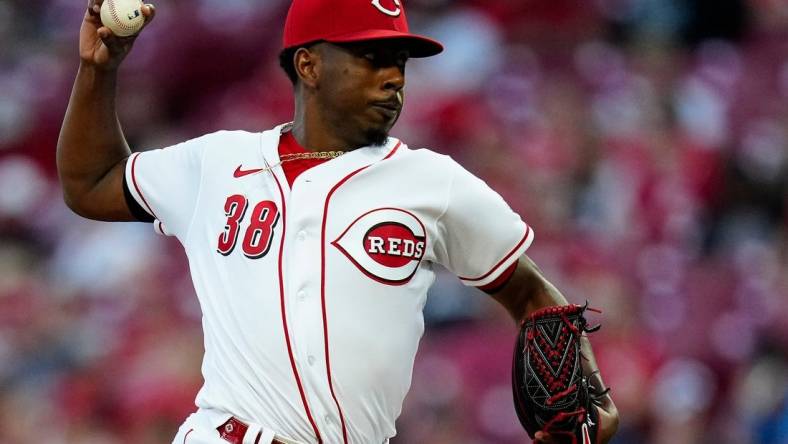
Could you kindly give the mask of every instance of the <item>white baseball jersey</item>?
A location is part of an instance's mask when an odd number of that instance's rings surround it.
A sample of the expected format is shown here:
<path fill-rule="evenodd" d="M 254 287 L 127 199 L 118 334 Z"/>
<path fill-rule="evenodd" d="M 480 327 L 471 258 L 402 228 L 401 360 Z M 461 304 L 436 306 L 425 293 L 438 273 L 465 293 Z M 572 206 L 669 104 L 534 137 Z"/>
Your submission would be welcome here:
<path fill-rule="evenodd" d="M 442 264 L 468 285 L 482 286 L 496 280 L 532 243 L 533 232 L 496 192 L 448 157 L 424 149 L 412 150 L 393 137 L 383 146 L 361 148 L 307 170 L 290 187 L 280 167 L 277 148 L 282 126 L 263 133 L 221 131 L 164 149 L 133 154 L 127 163 L 126 182 L 135 200 L 156 219 L 153 226 L 164 234 L 176 236 L 185 248 L 195 289 L 203 312 L 205 352 L 202 368 L 205 382 L 196 399 L 197 407 L 223 411 L 275 430 L 280 435 L 307 443 L 382 443 L 395 434 L 395 422 L 411 382 L 412 367 L 424 325 L 422 311 L 428 289 L 434 280 L 433 263 Z"/>

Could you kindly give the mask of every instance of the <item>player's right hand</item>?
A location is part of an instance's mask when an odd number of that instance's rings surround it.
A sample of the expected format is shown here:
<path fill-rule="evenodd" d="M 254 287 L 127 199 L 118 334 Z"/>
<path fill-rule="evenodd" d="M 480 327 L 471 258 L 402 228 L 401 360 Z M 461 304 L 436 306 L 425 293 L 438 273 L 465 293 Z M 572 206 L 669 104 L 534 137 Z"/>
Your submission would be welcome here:
<path fill-rule="evenodd" d="M 110 29 L 102 25 L 100 17 L 100 7 L 104 0 L 89 0 L 87 9 L 81 26 L 79 46 L 80 58 L 82 63 L 106 70 L 116 69 L 129 52 L 138 34 L 127 37 L 119 37 L 114 35 Z M 146 4 L 141 9 L 145 19 L 144 29 L 153 19 L 155 15 L 155 7 L 151 4 Z"/>

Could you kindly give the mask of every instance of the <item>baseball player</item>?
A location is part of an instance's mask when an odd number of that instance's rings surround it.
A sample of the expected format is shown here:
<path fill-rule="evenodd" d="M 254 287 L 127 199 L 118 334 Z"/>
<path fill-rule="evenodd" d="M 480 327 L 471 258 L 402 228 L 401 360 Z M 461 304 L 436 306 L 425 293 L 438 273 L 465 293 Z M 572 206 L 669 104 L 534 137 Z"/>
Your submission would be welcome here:
<path fill-rule="evenodd" d="M 281 64 L 293 82 L 296 107 L 293 121 L 263 132 L 221 131 L 158 150 L 131 153 L 115 112 L 116 73 L 136 37 L 118 38 L 99 22 L 100 0 L 90 0 L 80 33 L 80 65 L 58 144 L 58 168 L 66 202 L 75 213 L 101 221 L 149 221 L 159 233 L 177 237 L 184 247 L 203 314 L 205 353 L 202 368 L 204 383 L 196 398 L 197 411 L 186 419 L 172 442 L 180 444 L 241 443 L 385 443 L 396 434 L 395 423 L 409 386 L 418 343 L 424 329 L 422 312 L 428 288 L 434 280 L 433 263 L 442 264 L 465 284 L 487 291 L 519 321 L 538 308 L 567 302 L 525 254 L 535 234 L 491 188 L 449 158 L 425 149 L 415 149 L 388 134 L 402 110 L 406 63 L 409 57 L 429 57 L 442 51 L 441 43 L 409 32 L 402 0 L 293 0 L 285 27 Z M 608 396 L 600 410 L 604 443 L 614 434 L 619 416 Z M 156 15 L 153 5 L 142 8 L 148 24 Z M 586 343 L 589 373 L 597 367 Z M 536 440 L 552 442 L 555 438 L 541 433 Z"/>

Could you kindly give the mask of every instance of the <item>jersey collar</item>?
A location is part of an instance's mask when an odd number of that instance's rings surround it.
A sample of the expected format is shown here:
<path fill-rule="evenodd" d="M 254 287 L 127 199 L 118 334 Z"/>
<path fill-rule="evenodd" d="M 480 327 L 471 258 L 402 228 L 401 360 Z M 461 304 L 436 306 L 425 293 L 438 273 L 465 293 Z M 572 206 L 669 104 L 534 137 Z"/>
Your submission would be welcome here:
<path fill-rule="evenodd" d="M 342 177 L 355 170 L 378 162 L 395 154 L 402 144 L 398 139 L 390 137 L 383 146 L 370 146 L 359 148 L 311 169 L 322 174 L 324 169 L 330 171 L 329 175 Z M 261 134 L 261 153 L 264 166 L 278 165 L 280 161 L 278 150 L 279 139 L 283 131 L 287 131 L 292 123 L 285 123 Z M 273 171 L 283 184 L 287 182 L 281 168 L 275 167 Z M 331 169 L 324 168 L 330 163 Z"/>

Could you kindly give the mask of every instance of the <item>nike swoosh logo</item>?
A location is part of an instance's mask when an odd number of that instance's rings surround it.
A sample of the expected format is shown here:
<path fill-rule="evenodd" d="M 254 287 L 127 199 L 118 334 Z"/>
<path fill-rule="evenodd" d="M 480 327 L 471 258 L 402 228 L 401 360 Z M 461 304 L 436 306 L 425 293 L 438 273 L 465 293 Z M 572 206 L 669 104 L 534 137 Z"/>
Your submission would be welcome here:
<path fill-rule="evenodd" d="M 241 169 L 242 165 L 239 165 L 234 172 L 233 175 L 234 178 L 239 178 L 252 174 L 262 171 L 264 169 L 260 168 L 255 169 L 243 170 Z"/>

